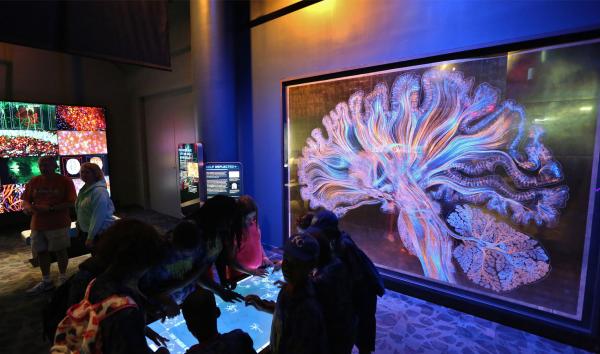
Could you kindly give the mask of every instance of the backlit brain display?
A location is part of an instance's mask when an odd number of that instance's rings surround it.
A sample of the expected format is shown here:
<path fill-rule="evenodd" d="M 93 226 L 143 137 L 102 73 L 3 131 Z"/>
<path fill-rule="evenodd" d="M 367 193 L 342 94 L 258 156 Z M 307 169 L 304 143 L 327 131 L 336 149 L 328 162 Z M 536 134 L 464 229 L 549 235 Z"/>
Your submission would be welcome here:
<path fill-rule="evenodd" d="M 583 314 L 587 264 L 593 231 L 594 202 L 600 185 L 596 185 L 597 157 L 600 135 L 597 131 L 600 78 L 600 41 L 508 53 L 482 58 L 468 58 L 381 70 L 333 74 L 328 78 L 299 79 L 284 85 L 286 109 L 286 186 L 289 234 L 295 233 L 294 220 L 325 207 L 339 216 L 341 228 L 381 267 L 426 284 L 460 289 L 573 319 L 581 319 Z"/>

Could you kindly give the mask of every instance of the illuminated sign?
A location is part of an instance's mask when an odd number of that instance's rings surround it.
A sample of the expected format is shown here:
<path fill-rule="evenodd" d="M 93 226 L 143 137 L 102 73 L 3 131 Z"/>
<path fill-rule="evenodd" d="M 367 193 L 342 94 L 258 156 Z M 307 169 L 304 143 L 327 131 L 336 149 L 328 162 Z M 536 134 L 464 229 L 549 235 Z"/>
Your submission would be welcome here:
<path fill-rule="evenodd" d="M 204 165 L 203 158 L 203 147 L 201 143 L 193 143 L 189 144 L 178 144 L 178 182 L 182 213 L 187 214 L 189 210 L 198 207 L 204 195 L 204 188 L 199 176 L 203 176 L 202 170 Z"/>
<path fill-rule="evenodd" d="M 213 162 L 206 164 L 206 178 L 207 198 L 220 194 L 234 197 L 238 197 L 242 195 L 242 175 L 241 177 L 242 165 L 238 162 Z"/>

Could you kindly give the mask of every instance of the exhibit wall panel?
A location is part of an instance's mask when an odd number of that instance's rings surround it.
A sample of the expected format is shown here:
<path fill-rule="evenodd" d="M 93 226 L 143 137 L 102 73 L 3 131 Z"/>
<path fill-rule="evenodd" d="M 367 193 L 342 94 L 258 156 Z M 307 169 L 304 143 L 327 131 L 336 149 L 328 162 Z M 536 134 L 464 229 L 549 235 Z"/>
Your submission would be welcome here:
<path fill-rule="evenodd" d="M 138 68 L 128 74 L 127 80 L 131 93 L 131 101 L 132 119 L 141 133 L 139 161 L 142 171 L 140 180 L 135 182 L 143 188 L 143 198 L 142 205 L 173 216 L 181 216 L 179 195 L 176 172 L 177 147 L 178 143 L 192 143 L 197 141 L 197 123 L 195 119 L 194 106 L 190 103 L 189 96 L 192 90 L 189 2 L 170 2 L 169 7 L 169 21 L 171 56 L 171 72 L 146 68 Z"/>
<path fill-rule="evenodd" d="M 252 28 L 251 32 L 252 54 L 252 123 L 250 139 L 254 141 L 252 154 L 245 156 L 244 166 L 252 167 L 246 171 L 248 188 L 253 191 L 261 211 L 261 226 L 265 242 L 281 246 L 284 232 L 283 174 L 282 101 L 281 82 L 289 79 L 407 60 L 451 52 L 582 30 L 600 25 L 600 19 L 596 15 L 600 9 L 600 3 L 582 1 L 560 2 L 547 2 L 542 5 L 538 2 L 489 2 L 484 6 L 478 1 L 412 1 L 326 0 Z"/>
<path fill-rule="evenodd" d="M 177 147 L 180 142 L 195 142 L 196 136 L 194 117 L 189 113 L 193 111 L 193 94 L 189 91 L 183 93 L 145 100 L 145 113 L 148 161 L 150 196 L 150 208 L 159 212 L 176 217 L 182 216 L 179 198 L 179 191 L 177 171 Z"/>

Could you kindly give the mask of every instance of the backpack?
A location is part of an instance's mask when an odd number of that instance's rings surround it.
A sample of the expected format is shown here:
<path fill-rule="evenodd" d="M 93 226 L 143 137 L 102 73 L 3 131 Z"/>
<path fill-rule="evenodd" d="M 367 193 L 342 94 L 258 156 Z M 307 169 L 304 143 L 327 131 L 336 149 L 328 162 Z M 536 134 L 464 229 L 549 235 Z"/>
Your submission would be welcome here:
<path fill-rule="evenodd" d="M 79 266 L 79 271 L 67 279 L 68 280 L 56 289 L 49 300 L 44 306 L 42 311 L 43 339 L 52 343 L 55 335 L 58 324 L 62 321 L 70 307 L 83 299 L 87 287 L 91 280 L 102 273 L 106 267 L 97 257 L 90 257 Z"/>
<path fill-rule="evenodd" d="M 340 255 L 340 259 L 347 264 L 350 271 L 357 277 L 363 278 L 359 282 L 359 286 L 362 287 L 366 284 L 379 297 L 383 296 L 385 292 L 385 286 L 377 268 L 366 254 L 361 250 L 347 233 L 343 232 L 338 242 L 345 251 Z"/>
<path fill-rule="evenodd" d="M 91 288 L 95 282 L 94 278 L 86 288 L 84 299 L 80 302 L 70 307 L 67 312 L 67 315 L 58 325 L 54 339 L 54 344 L 50 352 L 53 354 L 65 353 L 69 354 L 102 354 L 101 340 L 98 336 L 100 323 L 106 318 L 120 310 L 133 307 L 137 309 L 137 305 L 134 300 L 127 296 L 113 295 L 95 304 L 90 303 L 89 296 Z"/>

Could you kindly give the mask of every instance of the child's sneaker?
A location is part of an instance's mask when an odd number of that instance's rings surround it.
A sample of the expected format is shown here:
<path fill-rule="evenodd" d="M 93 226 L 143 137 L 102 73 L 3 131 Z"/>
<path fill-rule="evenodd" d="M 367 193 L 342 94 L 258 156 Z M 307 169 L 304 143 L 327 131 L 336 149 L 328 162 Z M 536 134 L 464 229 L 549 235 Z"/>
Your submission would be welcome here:
<path fill-rule="evenodd" d="M 54 289 L 54 285 L 51 281 L 47 282 L 46 281 L 42 281 L 37 284 L 25 292 L 30 295 L 35 295 L 50 291 Z"/>

